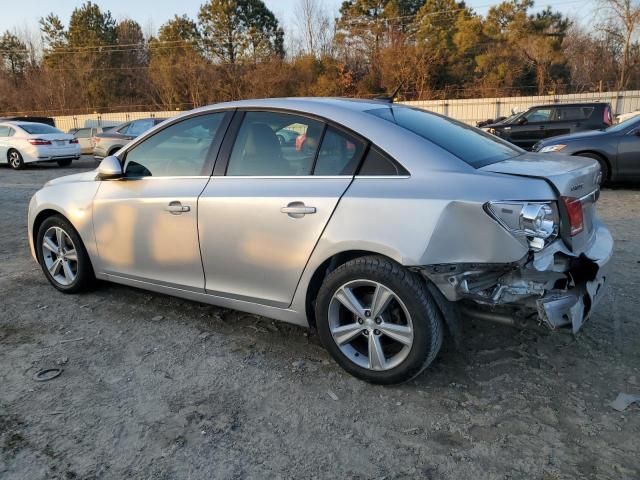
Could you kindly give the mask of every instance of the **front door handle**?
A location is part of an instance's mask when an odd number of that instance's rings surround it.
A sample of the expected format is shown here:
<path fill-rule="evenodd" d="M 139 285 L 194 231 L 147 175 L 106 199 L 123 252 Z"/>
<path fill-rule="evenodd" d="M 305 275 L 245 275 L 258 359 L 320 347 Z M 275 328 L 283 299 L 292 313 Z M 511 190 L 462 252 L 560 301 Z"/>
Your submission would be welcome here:
<path fill-rule="evenodd" d="M 183 206 L 180 201 L 172 201 L 165 207 L 165 211 L 166 211 L 174 215 L 179 215 L 185 212 L 189 212 L 190 210 L 190 206 Z"/>
<path fill-rule="evenodd" d="M 316 207 L 305 206 L 304 202 L 290 202 L 287 206 L 280 209 L 281 213 L 287 214 L 293 218 L 300 218 L 308 214 L 312 214 L 316 213 Z"/>

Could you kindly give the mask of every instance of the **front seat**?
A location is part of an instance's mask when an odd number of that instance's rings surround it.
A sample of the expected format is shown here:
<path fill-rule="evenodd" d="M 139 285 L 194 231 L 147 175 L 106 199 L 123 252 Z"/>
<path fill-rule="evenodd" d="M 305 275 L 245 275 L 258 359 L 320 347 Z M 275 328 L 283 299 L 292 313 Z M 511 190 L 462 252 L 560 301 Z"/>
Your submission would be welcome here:
<path fill-rule="evenodd" d="M 228 175 L 291 175 L 291 167 L 286 159 L 282 155 L 281 147 L 276 135 L 268 125 L 263 123 L 253 123 L 248 126 L 247 130 L 246 139 L 241 159 L 230 160 Z"/>

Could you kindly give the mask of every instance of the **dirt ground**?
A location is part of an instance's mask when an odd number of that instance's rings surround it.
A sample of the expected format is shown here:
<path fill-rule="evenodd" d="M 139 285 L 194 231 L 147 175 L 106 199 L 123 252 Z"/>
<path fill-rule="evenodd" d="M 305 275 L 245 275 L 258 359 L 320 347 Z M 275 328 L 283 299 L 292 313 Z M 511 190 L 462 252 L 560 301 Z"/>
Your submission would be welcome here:
<path fill-rule="evenodd" d="M 607 405 L 621 392 L 640 394 L 640 270 L 640 189 L 605 189 L 599 203 L 599 214 L 611 228 L 616 241 L 614 268 L 607 296 L 588 324 L 577 336 L 526 331 L 478 322 L 465 325 L 466 341 L 461 351 L 446 347 L 432 367 L 413 382 L 392 388 L 368 385 L 344 373 L 306 330 L 266 319 L 121 286 L 104 283 L 93 293 L 67 297 L 53 289 L 29 254 L 26 236 L 28 198 L 48 179 L 94 167 L 93 160 L 83 160 L 66 169 L 41 166 L 17 172 L 0 165 L 0 469 L 1 479 L 119 479 L 302 478 L 545 479 L 640 479 L 640 406 L 634 404 L 621 414 Z M 35 382 L 32 375 L 41 368 L 63 366 L 62 376 L 48 382 Z"/>

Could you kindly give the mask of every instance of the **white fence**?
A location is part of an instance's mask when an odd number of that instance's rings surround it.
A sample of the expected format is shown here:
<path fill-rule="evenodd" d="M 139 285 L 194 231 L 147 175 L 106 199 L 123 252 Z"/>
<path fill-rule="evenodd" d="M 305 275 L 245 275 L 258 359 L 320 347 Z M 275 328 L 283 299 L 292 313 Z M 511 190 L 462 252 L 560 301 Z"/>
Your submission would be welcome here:
<path fill-rule="evenodd" d="M 472 125 L 479 121 L 511 115 L 512 111 L 522 111 L 536 105 L 559 103 L 588 102 L 607 102 L 611 104 L 614 116 L 640 109 L 640 90 L 628 91 L 558 95 L 469 99 L 434 100 L 422 101 L 411 101 L 403 103 L 442 114 Z"/>
<path fill-rule="evenodd" d="M 83 115 L 57 116 L 53 117 L 57 128 L 66 131 L 73 128 L 90 127 L 112 126 L 127 122 L 131 120 L 146 118 L 170 118 L 183 112 L 179 111 L 147 111 L 145 112 L 104 113 L 87 114 Z"/>
<path fill-rule="evenodd" d="M 406 104 L 443 114 L 472 125 L 479 121 L 511 115 L 512 110 L 521 111 L 535 105 L 555 103 L 588 102 L 610 102 L 614 115 L 640 110 L 640 90 L 629 91 L 539 96 L 438 100 L 401 102 Z M 180 114 L 180 111 L 141 112 L 93 114 L 54 117 L 57 127 L 65 131 L 72 128 L 114 125 L 136 119 L 150 117 L 167 118 Z"/>

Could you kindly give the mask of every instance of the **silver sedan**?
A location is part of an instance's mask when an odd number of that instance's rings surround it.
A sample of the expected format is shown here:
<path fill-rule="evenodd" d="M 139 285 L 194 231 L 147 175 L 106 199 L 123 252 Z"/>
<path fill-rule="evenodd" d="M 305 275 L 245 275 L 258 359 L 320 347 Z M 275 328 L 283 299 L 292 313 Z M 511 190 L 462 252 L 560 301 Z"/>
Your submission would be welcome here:
<path fill-rule="evenodd" d="M 596 216 L 600 171 L 597 161 L 584 158 L 529 153 L 484 132 L 433 113 L 385 102 L 336 99 L 268 99 L 220 104 L 191 111 L 158 125 L 100 164 L 97 170 L 52 180 L 33 196 L 29 209 L 28 236 L 32 254 L 55 289 L 71 294 L 91 287 L 100 279 L 257 314 L 317 329 L 323 344 L 340 365 L 352 374 L 367 381 L 388 384 L 410 380 L 426 368 L 435 358 L 446 335 L 459 340 L 468 318 L 579 331 L 601 298 L 613 245 L 609 232 Z M 305 141 L 295 145 L 279 141 L 276 133 L 285 129 L 304 135 Z"/>

